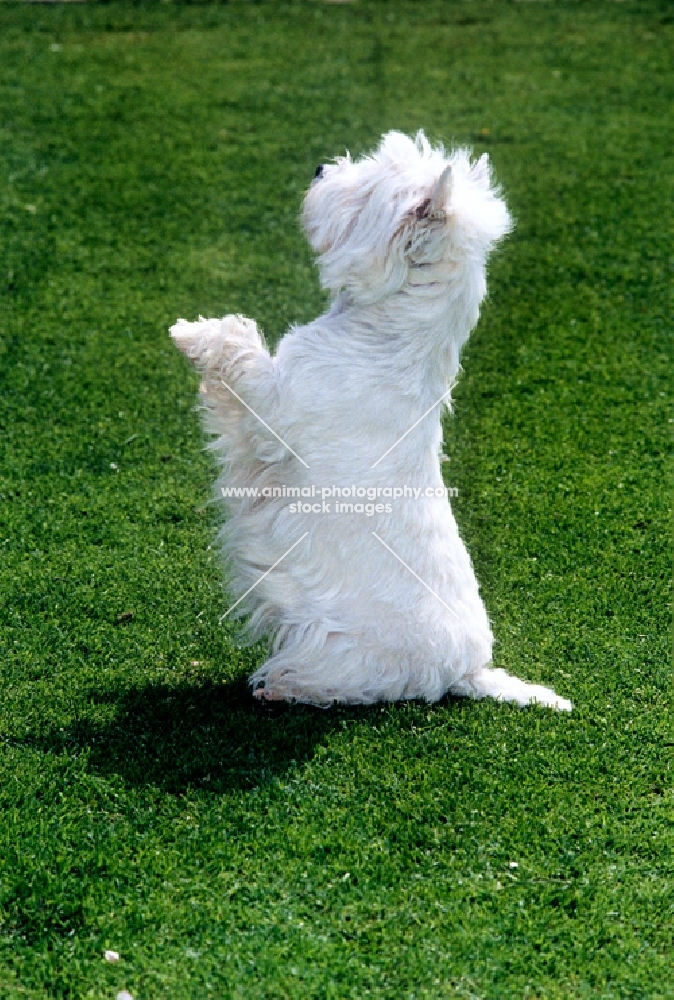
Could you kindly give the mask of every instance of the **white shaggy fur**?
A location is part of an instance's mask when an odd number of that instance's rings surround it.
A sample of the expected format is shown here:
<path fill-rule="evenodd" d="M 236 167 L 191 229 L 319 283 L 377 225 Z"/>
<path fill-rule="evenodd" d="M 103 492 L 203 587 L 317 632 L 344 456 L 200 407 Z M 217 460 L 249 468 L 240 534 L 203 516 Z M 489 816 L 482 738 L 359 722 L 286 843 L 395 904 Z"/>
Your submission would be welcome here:
<path fill-rule="evenodd" d="M 271 357 L 253 321 L 240 316 L 176 323 L 171 332 L 175 343 L 200 369 L 208 430 L 217 436 L 212 446 L 223 467 L 217 487 L 306 487 L 312 484 L 367 487 L 411 486 L 440 487 L 441 402 L 407 432 L 446 393 L 459 371 L 459 353 L 477 319 L 486 288 L 485 267 L 488 253 L 512 226 L 507 208 L 491 181 L 487 156 L 473 163 L 464 149 L 447 156 L 419 133 L 415 140 L 391 131 L 374 154 L 353 163 L 348 155 L 320 168 L 304 200 L 303 222 L 333 304 L 327 313 L 310 324 L 292 329 Z M 251 677 L 257 696 L 323 705 L 417 698 L 434 702 L 446 693 L 571 709 L 571 704 L 546 687 L 528 684 L 499 669 L 489 669 L 493 638 L 473 570 L 446 497 L 406 499 L 375 515 L 297 513 L 284 498 L 261 495 L 228 499 L 222 544 L 236 597 L 252 588 L 238 608 L 250 613 L 252 633 L 272 635 L 271 657 Z"/>

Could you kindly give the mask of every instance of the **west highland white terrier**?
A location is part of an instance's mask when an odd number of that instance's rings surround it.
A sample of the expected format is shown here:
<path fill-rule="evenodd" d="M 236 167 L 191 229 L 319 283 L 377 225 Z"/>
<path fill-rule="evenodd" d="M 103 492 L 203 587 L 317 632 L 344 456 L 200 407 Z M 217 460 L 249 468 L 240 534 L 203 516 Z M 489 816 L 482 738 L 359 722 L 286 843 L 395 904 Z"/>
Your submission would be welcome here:
<path fill-rule="evenodd" d="M 320 705 L 418 699 L 436 701 L 446 693 L 571 710 L 571 703 L 550 690 L 489 667 L 494 639 L 469 556 L 460 537 L 441 477 L 441 413 L 459 369 L 459 352 L 476 323 L 486 290 L 485 269 L 488 253 L 511 228 L 510 213 L 492 182 L 487 156 L 471 163 L 468 151 L 433 148 L 421 131 L 415 139 L 390 131 L 373 154 L 353 162 L 349 155 L 319 167 L 304 200 L 303 223 L 333 303 L 325 315 L 288 333 L 271 356 L 254 321 L 238 316 L 178 323 L 170 330 L 175 343 L 199 369 L 207 430 L 216 436 L 211 446 L 222 468 L 216 487 L 228 511 L 220 537 L 237 613 L 248 612 L 253 636 L 271 636 L 270 656 L 251 678 L 256 697 Z"/>

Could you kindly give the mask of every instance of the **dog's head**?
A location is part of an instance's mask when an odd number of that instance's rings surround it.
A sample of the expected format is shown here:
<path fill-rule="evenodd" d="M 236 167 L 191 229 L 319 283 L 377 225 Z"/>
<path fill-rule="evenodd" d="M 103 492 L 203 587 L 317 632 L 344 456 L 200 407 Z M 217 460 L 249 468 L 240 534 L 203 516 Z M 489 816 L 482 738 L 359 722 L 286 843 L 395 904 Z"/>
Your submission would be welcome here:
<path fill-rule="evenodd" d="M 310 244 L 318 254 L 322 284 L 335 295 L 344 288 L 354 300 L 365 305 L 407 288 L 438 286 L 461 280 L 467 264 L 474 275 L 476 266 L 482 274 L 489 250 L 512 228 L 511 218 L 497 188 L 492 185 L 490 166 L 486 154 L 472 164 L 468 151 L 460 149 L 447 156 L 442 147 L 432 148 L 422 131 L 413 139 L 396 131 L 387 133 L 375 153 L 353 162 L 348 154 L 318 168 L 304 201 L 303 221 Z"/>

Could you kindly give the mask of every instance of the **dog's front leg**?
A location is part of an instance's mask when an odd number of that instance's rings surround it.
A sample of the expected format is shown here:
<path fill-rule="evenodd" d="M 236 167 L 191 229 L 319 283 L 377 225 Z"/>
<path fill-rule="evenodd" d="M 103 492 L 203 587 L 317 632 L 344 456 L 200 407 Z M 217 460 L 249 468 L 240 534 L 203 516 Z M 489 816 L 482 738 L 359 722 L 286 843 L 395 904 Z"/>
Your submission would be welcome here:
<path fill-rule="evenodd" d="M 245 389 L 245 383 L 254 380 L 256 374 L 272 370 L 271 358 L 254 321 L 238 315 L 229 315 L 221 319 L 213 319 L 190 322 L 180 319 L 171 329 L 170 333 L 175 343 L 195 365 L 201 374 L 207 391 L 223 385 Z"/>
<path fill-rule="evenodd" d="M 279 445 L 265 430 L 265 425 L 275 425 L 278 413 L 278 389 L 273 362 L 254 321 L 241 316 L 230 315 L 220 319 L 200 320 L 196 322 L 178 321 L 170 330 L 174 342 L 193 363 L 202 376 L 201 393 L 209 416 L 210 430 L 226 439 L 247 438 L 248 448 L 265 461 L 275 461 Z"/>

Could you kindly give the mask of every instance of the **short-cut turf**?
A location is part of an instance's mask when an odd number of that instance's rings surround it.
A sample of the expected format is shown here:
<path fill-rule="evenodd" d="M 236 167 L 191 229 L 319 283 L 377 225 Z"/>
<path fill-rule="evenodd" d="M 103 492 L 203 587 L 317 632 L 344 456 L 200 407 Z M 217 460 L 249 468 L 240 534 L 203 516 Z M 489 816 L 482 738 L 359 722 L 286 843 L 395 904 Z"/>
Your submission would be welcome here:
<path fill-rule="evenodd" d="M 670 575 L 666 483 L 668 356 L 664 217 L 671 178 L 671 8 L 662 2 L 425 3 L 165 5 L 0 5 L 0 621 L 0 995 L 4 998 L 111 998 L 124 987 L 136 998 L 403 997 L 672 997 L 672 745 L 667 596 Z M 392 127 L 489 151 L 519 225 L 491 267 L 490 298 L 466 355 L 453 418 L 446 420 L 447 482 L 495 626 L 497 662 L 574 700 L 573 715 L 456 700 L 326 712 L 255 704 L 244 682 L 265 651 L 245 648 L 235 626 L 217 621 L 228 604 L 213 548 L 218 515 L 208 502 L 213 471 L 194 409 L 197 382 L 165 332 L 174 318 L 242 311 L 256 318 L 273 341 L 291 322 L 315 316 L 324 303 L 296 217 L 316 164 L 348 148 L 358 155 Z M 118 965 L 102 960 L 106 947 L 121 953 Z"/>

